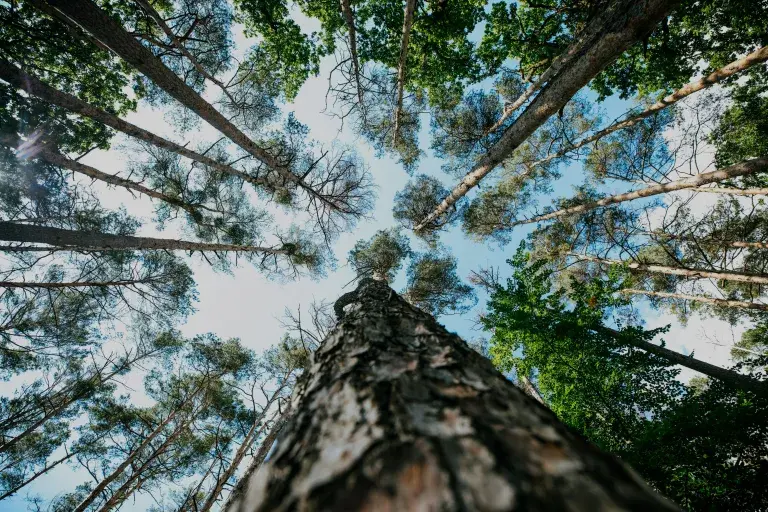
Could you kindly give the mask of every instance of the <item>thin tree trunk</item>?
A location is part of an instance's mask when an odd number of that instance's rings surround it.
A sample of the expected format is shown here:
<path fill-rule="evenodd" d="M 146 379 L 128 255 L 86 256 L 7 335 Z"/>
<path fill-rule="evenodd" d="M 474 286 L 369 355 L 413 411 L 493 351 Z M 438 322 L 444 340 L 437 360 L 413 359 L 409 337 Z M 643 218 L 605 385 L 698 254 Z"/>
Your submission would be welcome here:
<path fill-rule="evenodd" d="M 624 339 L 622 332 L 606 327 L 605 329 L 613 334 L 619 339 L 645 351 L 666 359 L 672 363 L 680 365 L 721 381 L 733 387 L 759 393 L 768 393 L 768 381 L 761 381 L 734 371 L 725 369 L 666 348 L 631 336 Z"/>
<path fill-rule="evenodd" d="M 0 496 L 0 501 L 11 496 L 31 483 L 41 476 L 79 453 L 78 451 L 73 451 L 68 453 L 54 462 L 45 466 L 45 467 L 32 475 L 22 482 L 16 485 L 1 495 Z"/>
<path fill-rule="evenodd" d="M 723 247 L 740 249 L 744 248 L 757 249 L 768 249 L 768 242 L 728 240 L 704 237 L 698 237 L 690 235 L 678 235 L 649 231 L 639 233 L 651 237 L 695 242 L 699 244 L 715 244 Z"/>
<path fill-rule="evenodd" d="M 199 153 L 190 150 L 183 146 L 158 136 L 103 110 L 93 106 L 72 95 L 56 90 L 4 59 L 0 58 L 0 78 L 17 88 L 41 99 L 47 102 L 101 123 L 127 135 L 193 160 L 221 172 L 235 176 L 255 186 L 262 187 L 268 185 L 268 181 L 262 178 L 257 178 Z"/>
<path fill-rule="evenodd" d="M 30 243 L 43 243 L 51 245 L 58 249 L 63 248 L 69 248 L 73 250 L 87 249 L 110 250 L 166 250 L 238 252 L 273 254 L 290 254 L 289 249 L 278 249 L 266 247 L 196 242 L 191 241 L 122 235 L 93 232 L 68 230 L 57 228 L 31 225 L 8 222 L 0 222 L 0 240 Z"/>
<path fill-rule="evenodd" d="M 641 112 L 625 120 L 615 123 L 596 133 L 528 165 L 529 172 L 533 167 L 563 156 L 573 151 L 598 140 L 610 134 L 637 124 L 645 119 L 695 93 L 718 83 L 757 64 L 765 62 L 768 58 L 768 47 L 762 47 L 742 58 L 738 59 L 702 78 L 689 83 L 671 94 L 658 101 Z"/>
<path fill-rule="evenodd" d="M 634 191 L 606 197 L 598 200 L 536 216 L 531 218 L 510 223 L 509 228 L 519 225 L 544 221 L 564 216 L 586 212 L 600 207 L 671 192 L 675 191 L 695 188 L 707 184 L 765 171 L 768 167 L 768 156 L 745 161 L 733 165 L 721 170 L 699 174 L 695 176 L 664 184 L 655 185 Z"/>
<path fill-rule="evenodd" d="M 157 282 L 160 281 L 157 279 L 141 279 L 137 280 L 128 280 L 106 281 L 94 282 L 90 281 L 76 282 L 18 282 L 0 281 L 0 288 L 38 288 L 51 289 L 74 288 L 104 287 L 117 286 L 132 286 Z"/>
<path fill-rule="evenodd" d="M 146 48 L 137 41 L 117 22 L 109 16 L 90 0 L 44 0 L 49 4 L 73 20 L 105 44 L 116 54 L 154 82 L 160 88 L 192 111 L 247 152 L 278 173 L 286 180 L 298 186 L 311 196 L 332 209 L 339 210 L 339 206 L 306 183 L 303 179 L 292 172 L 282 161 L 259 146 L 176 75 Z"/>
<path fill-rule="evenodd" d="M 189 403 L 203 390 L 203 386 L 199 386 L 197 390 L 189 395 L 177 408 L 170 412 L 166 418 L 142 440 L 142 441 L 115 470 L 102 480 L 91 492 L 72 512 L 84 512 L 98 497 L 107 487 L 111 483 L 117 479 L 137 458 L 141 453 L 165 428 L 174 419 L 181 409 Z"/>
<path fill-rule="evenodd" d="M 361 110 L 362 110 L 364 105 L 363 92 L 360 76 L 360 68 L 357 50 L 356 31 L 353 13 L 350 5 L 349 0 L 340 0 L 341 9 L 347 26 L 350 50 L 350 54 L 352 61 L 353 71 L 355 78 L 358 99 Z"/>
<path fill-rule="evenodd" d="M 605 454 L 559 422 L 553 413 L 530 398 L 454 334 L 450 334 L 429 315 L 409 305 L 384 283 L 365 278 L 358 288 L 354 306 L 324 342 L 294 392 L 295 408 L 268 462 L 246 480 L 245 488 L 230 501 L 227 512 L 249 512 L 296 509 L 311 510 L 638 510 L 676 510 L 615 457 Z"/>
<path fill-rule="evenodd" d="M 204 78 L 217 85 L 233 104 L 237 104 L 237 102 L 228 91 L 226 86 L 207 71 L 188 50 L 183 43 L 166 23 L 162 17 L 147 0 L 134 0 L 155 22 L 158 26 L 168 37 L 172 43 L 184 56 Z"/>
<path fill-rule="evenodd" d="M 768 275 L 724 270 L 718 270 L 720 271 L 680 267 L 673 267 L 664 265 L 652 264 L 614 259 L 602 258 L 584 254 L 570 253 L 569 255 L 580 260 L 585 261 L 608 265 L 624 265 L 630 269 L 669 275 L 676 275 L 694 279 L 697 278 L 710 278 L 754 284 L 768 285 Z"/>
<path fill-rule="evenodd" d="M 637 289 L 623 289 L 619 292 L 630 295 L 641 295 L 677 299 L 699 302 L 720 306 L 761 311 L 768 311 L 768 305 L 745 301 L 734 300 L 713 298 L 704 296 L 665 292 Z"/>
<path fill-rule="evenodd" d="M 428 226 L 436 219 L 447 212 L 459 199 L 463 197 L 517 148 L 540 126 L 555 113 L 562 109 L 572 96 L 634 43 L 647 36 L 678 2 L 677 0 L 614 0 L 596 18 L 586 32 L 600 36 L 586 44 L 579 55 L 569 60 L 525 110 L 453 190 L 437 207 L 413 229 L 418 232 Z"/>
<path fill-rule="evenodd" d="M 272 396 L 265 406 L 262 412 L 252 426 L 242 442 L 226 470 L 220 475 L 208 497 L 202 506 L 197 512 L 208 512 L 214 505 L 223 490 L 225 484 L 231 479 L 245 455 L 247 450 L 258 437 L 266 426 L 267 422 L 262 423 L 260 428 L 259 425 L 264 419 L 268 410 L 278 398 L 282 388 L 279 388 Z M 280 414 L 277 411 L 275 415 Z"/>
<path fill-rule="evenodd" d="M 400 124 L 400 120 L 402 113 L 402 108 L 407 69 L 407 57 L 410 37 L 417 0 L 405 0 L 404 15 L 404 19 L 398 67 L 396 102 L 394 116 L 394 127 L 393 134 L 394 140 L 396 143 L 399 137 Z"/>
<path fill-rule="evenodd" d="M 697 187 L 693 189 L 698 192 L 712 193 L 734 195 L 748 196 L 763 195 L 768 195 L 768 188 L 755 188 L 743 189 L 719 187 Z"/>
<path fill-rule="evenodd" d="M 544 400 L 536 386 L 532 383 L 528 377 L 524 376 L 519 376 L 519 380 L 521 384 L 522 389 L 530 396 L 536 400 L 543 405 L 547 405 Z"/>

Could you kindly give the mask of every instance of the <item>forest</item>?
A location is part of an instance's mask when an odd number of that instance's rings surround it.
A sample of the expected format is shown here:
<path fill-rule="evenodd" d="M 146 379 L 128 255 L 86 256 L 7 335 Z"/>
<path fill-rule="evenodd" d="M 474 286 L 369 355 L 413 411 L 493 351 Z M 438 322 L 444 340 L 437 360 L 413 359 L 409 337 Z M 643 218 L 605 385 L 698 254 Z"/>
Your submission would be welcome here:
<path fill-rule="evenodd" d="M 0 511 L 67 512 L 245 512 L 285 510 L 766 511 L 768 503 L 768 0 L 0 0 Z"/>

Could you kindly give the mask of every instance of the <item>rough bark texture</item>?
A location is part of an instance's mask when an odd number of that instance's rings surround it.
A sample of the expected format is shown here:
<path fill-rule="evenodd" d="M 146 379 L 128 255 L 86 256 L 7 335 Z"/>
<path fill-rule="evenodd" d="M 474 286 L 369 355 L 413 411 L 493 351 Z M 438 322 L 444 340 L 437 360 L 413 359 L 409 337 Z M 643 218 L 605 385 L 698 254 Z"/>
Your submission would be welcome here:
<path fill-rule="evenodd" d="M 265 247 L 196 242 L 181 240 L 109 234 L 105 233 L 68 230 L 57 228 L 7 222 L 0 222 L 0 240 L 7 241 L 30 243 L 44 243 L 59 248 L 69 247 L 75 250 L 83 249 L 117 250 L 139 250 L 143 249 L 164 250 L 252 252 L 270 254 L 289 254 L 286 250 Z"/>
<path fill-rule="evenodd" d="M 504 133 L 498 141 L 450 193 L 414 230 L 419 231 L 430 225 L 433 221 L 450 209 L 452 205 L 462 197 L 507 157 L 550 117 L 561 109 L 575 93 L 635 42 L 647 36 L 678 2 L 677 0 L 614 0 L 596 18 L 592 25 L 587 32 L 598 37 L 583 46 L 579 54 L 568 61 L 541 91 L 526 109 Z"/>
<path fill-rule="evenodd" d="M 612 133 L 632 126 L 675 103 L 695 93 L 718 83 L 750 67 L 768 60 L 768 47 L 762 47 L 748 55 L 725 66 L 700 79 L 690 82 L 673 93 L 666 96 L 643 111 L 623 121 L 617 122 L 557 152 L 547 156 L 530 164 L 530 167 L 548 162 L 598 140 Z"/>
<path fill-rule="evenodd" d="M 718 182 L 729 179 L 765 171 L 768 167 L 768 158 L 764 157 L 738 163 L 721 170 L 699 174 L 695 176 L 660 185 L 656 185 L 630 192 L 606 197 L 602 199 L 567 208 L 562 209 L 527 219 L 511 223 L 509 227 L 524 224 L 539 222 L 573 214 L 581 213 L 605 206 L 680 190 L 695 188 L 707 184 Z"/>
<path fill-rule="evenodd" d="M 38 79 L 0 57 L 0 78 L 13 86 L 45 101 L 101 123 L 127 135 L 172 152 L 208 166 L 221 172 L 236 176 L 256 186 L 263 186 L 268 184 L 267 180 L 255 177 L 208 157 L 190 150 L 183 146 L 161 137 L 123 120 L 116 116 L 89 104 L 72 95 L 57 90 L 49 86 Z"/>
<path fill-rule="evenodd" d="M 670 275 L 675 275 L 687 277 L 692 279 L 699 278 L 708 278 L 719 279 L 730 281 L 768 285 L 768 275 L 724 270 L 710 270 L 670 266 L 603 258 L 582 254 L 570 254 L 576 258 L 585 261 L 608 265 L 624 265 L 630 269 Z"/>
<path fill-rule="evenodd" d="M 397 77 L 397 90 L 396 103 L 394 115 L 394 138 L 396 142 L 399 136 L 400 122 L 407 69 L 407 57 L 411 28 L 412 28 L 414 12 L 416 7 L 417 0 L 406 0 L 404 11 L 404 19 Z"/>
<path fill-rule="evenodd" d="M 298 510 L 365 510 L 388 511 L 425 510 L 559 510 L 582 511 L 607 510 L 675 510 L 674 506 L 650 490 L 635 474 L 615 458 L 605 454 L 559 422 L 551 412 L 526 395 L 458 337 L 445 331 L 431 316 L 409 305 L 384 283 L 365 278 L 357 289 L 357 299 L 345 307 L 345 316 L 320 347 L 295 390 L 292 402 L 295 411 L 285 426 L 270 460 L 246 480 L 246 489 L 230 502 L 227 512 Z"/>
<path fill-rule="evenodd" d="M 337 209 L 336 205 L 306 183 L 298 176 L 294 174 L 277 158 L 259 146 L 176 75 L 148 50 L 132 37 L 125 29 L 90 0 L 45 0 L 52 6 L 73 20 L 105 44 L 116 54 L 154 82 L 159 87 L 247 152 L 281 175 L 285 179 L 306 191 L 310 195 L 332 208 Z"/>
<path fill-rule="evenodd" d="M 697 295 L 682 294 L 638 289 L 622 289 L 621 293 L 632 295 L 641 295 L 665 298 L 687 300 L 706 303 L 720 306 L 755 310 L 760 311 L 768 311 L 768 305 L 759 303 L 735 300 L 721 299 Z"/>

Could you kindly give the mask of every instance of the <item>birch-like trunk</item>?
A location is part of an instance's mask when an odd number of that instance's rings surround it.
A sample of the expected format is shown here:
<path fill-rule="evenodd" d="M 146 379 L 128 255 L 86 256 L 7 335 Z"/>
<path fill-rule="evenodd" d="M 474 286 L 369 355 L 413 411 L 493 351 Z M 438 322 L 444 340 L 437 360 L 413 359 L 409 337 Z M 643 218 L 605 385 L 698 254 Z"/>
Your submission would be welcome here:
<path fill-rule="evenodd" d="M 617 131 L 633 126 L 650 117 L 660 111 L 699 91 L 719 83 L 724 80 L 753 66 L 768 61 L 768 47 L 762 47 L 742 58 L 738 59 L 700 79 L 691 82 L 671 94 L 666 96 L 641 112 L 625 120 L 615 123 L 596 133 L 543 158 L 529 164 L 528 173 L 535 166 L 554 160 Z"/>
<path fill-rule="evenodd" d="M 660 511 L 677 509 L 650 489 L 628 468 L 612 456 L 604 453 L 558 421 L 554 414 L 521 391 L 457 336 L 448 332 L 429 315 L 408 304 L 384 283 L 364 278 L 335 330 L 323 342 L 294 392 L 291 414 L 268 461 L 247 479 L 226 508 L 227 512 L 249 512 L 283 510 L 522 510 L 565 510 L 578 511 L 613 510 Z"/>
<path fill-rule="evenodd" d="M 754 302 L 715 298 L 698 295 L 694 295 L 657 291 L 638 289 L 628 289 L 630 288 L 619 291 L 622 293 L 630 295 L 639 295 L 666 298 L 685 300 L 710 304 L 719 306 L 754 310 L 761 311 L 768 311 L 768 305 Z"/>
<path fill-rule="evenodd" d="M 364 103 L 363 92 L 360 75 L 361 75 L 357 49 L 356 30 L 353 13 L 350 5 L 349 0 L 340 0 L 341 8 L 347 27 L 350 51 L 350 55 L 352 62 L 353 71 L 355 78 L 358 100 L 361 110 L 364 111 Z"/>
<path fill-rule="evenodd" d="M 339 206 L 309 185 L 300 177 L 295 174 L 278 158 L 259 146 L 176 75 L 119 24 L 90 0 L 44 0 L 49 4 L 74 21 L 110 48 L 113 52 L 150 79 L 160 88 L 193 112 L 248 153 L 282 176 L 285 180 L 294 184 L 314 198 L 334 210 L 338 210 Z"/>
<path fill-rule="evenodd" d="M 624 338 L 621 332 L 610 328 L 604 328 L 620 340 L 625 341 L 635 347 L 663 358 L 672 363 L 680 365 L 721 381 L 733 387 L 764 394 L 768 392 L 768 381 L 763 381 L 725 369 L 666 348 L 632 336 Z"/>
<path fill-rule="evenodd" d="M 156 135 L 103 110 L 89 104 L 72 95 L 54 89 L 6 60 L 0 58 L 0 78 L 17 88 L 46 102 L 60 107 L 103 124 L 129 136 L 169 151 L 215 169 L 220 172 L 235 176 L 255 186 L 261 187 L 268 185 L 268 181 L 262 178 L 255 177 L 199 153 L 192 151 L 181 145 Z"/>
<path fill-rule="evenodd" d="M 110 250 L 166 250 L 238 252 L 260 253 L 267 254 L 290 254 L 289 250 L 266 247 L 197 242 L 182 240 L 109 234 L 105 233 L 69 230 L 57 228 L 9 222 L 0 222 L 0 240 L 27 243 L 41 243 L 48 244 L 57 249 L 67 248 L 73 250 L 87 249 Z"/>
<path fill-rule="evenodd" d="M 413 229 L 418 232 L 428 226 L 436 219 L 447 212 L 459 199 L 463 197 L 517 148 L 539 127 L 563 107 L 572 97 L 579 90 L 634 43 L 645 38 L 679 1 L 677 0 L 614 0 L 599 14 L 585 31 L 591 34 L 598 34 L 597 38 L 584 45 L 578 55 L 568 60 L 523 112 L 453 190 L 433 211 Z"/>
<path fill-rule="evenodd" d="M 692 189 L 707 184 L 714 183 L 733 178 L 765 171 L 768 167 L 768 156 L 744 161 L 721 170 L 698 174 L 698 175 L 668 183 L 648 187 L 634 191 L 606 197 L 598 200 L 536 216 L 531 218 L 510 223 L 509 228 L 519 225 L 540 222 L 568 215 L 583 213 L 601 207 L 619 203 L 687 189 Z"/>
<path fill-rule="evenodd" d="M 743 189 L 720 187 L 697 187 L 693 189 L 697 192 L 714 193 L 732 195 L 748 196 L 763 195 L 768 195 L 768 188 L 755 188 Z"/>
<path fill-rule="evenodd" d="M 629 269 L 661 274 L 682 276 L 693 279 L 702 278 L 708 278 L 719 279 L 730 281 L 764 285 L 768 285 L 768 275 L 724 270 L 710 270 L 681 267 L 675 267 L 657 264 L 596 257 L 590 255 L 574 253 L 570 253 L 569 255 L 579 260 L 592 262 L 607 265 L 616 265 L 625 266 Z"/>
<path fill-rule="evenodd" d="M 393 133 L 394 141 L 397 142 L 399 136 L 400 124 L 400 120 L 402 113 L 402 108 L 407 69 L 407 58 L 410 36 L 417 0 L 406 0 L 404 11 L 404 20 L 402 34 L 397 76 L 397 83 L 396 102 L 394 116 L 394 128 Z"/>

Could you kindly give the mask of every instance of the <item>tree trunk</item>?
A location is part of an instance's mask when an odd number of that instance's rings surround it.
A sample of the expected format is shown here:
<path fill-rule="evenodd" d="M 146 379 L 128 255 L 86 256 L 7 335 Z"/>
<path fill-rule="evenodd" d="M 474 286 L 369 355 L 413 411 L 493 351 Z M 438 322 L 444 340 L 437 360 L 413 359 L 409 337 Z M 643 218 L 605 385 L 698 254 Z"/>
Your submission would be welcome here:
<path fill-rule="evenodd" d="M 224 84 L 208 72 L 189 51 L 168 25 L 162 17 L 147 0 L 134 0 L 155 22 L 158 26 L 166 35 L 172 43 L 203 77 L 218 86 L 233 104 L 238 104 L 229 92 Z"/>
<path fill-rule="evenodd" d="M 196 114 L 247 152 L 281 175 L 284 179 L 303 189 L 308 194 L 334 210 L 338 210 L 339 206 L 311 187 L 300 177 L 295 174 L 280 160 L 259 146 L 176 75 L 148 50 L 137 41 L 125 29 L 90 0 L 44 0 L 49 4 L 73 20 L 105 44 L 116 54 L 154 82 L 156 85 Z"/>
<path fill-rule="evenodd" d="M 693 190 L 697 192 L 713 193 L 745 196 L 768 195 L 768 188 L 758 188 L 740 189 L 736 188 L 714 187 L 695 187 Z"/>
<path fill-rule="evenodd" d="M 768 47 L 762 47 L 742 58 L 738 59 L 702 78 L 687 84 L 673 93 L 658 101 L 643 111 L 623 121 L 617 122 L 575 143 L 530 164 L 528 168 L 529 172 L 533 167 L 563 156 L 573 151 L 598 140 L 612 133 L 632 126 L 675 103 L 695 93 L 718 83 L 757 64 L 765 62 L 768 58 Z"/>
<path fill-rule="evenodd" d="M 596 40 L 588 42 L 577 56 L 569 60 L 525 110 L 453 190 L 433 211 L 413 229 L 418 232 L 423 229 L 444 213 L 515 150 L 540 126 L 550 117 L 564 107 L 572 96 L 634 43 L 645 38 L 679 1 L 675 0 L 613 0 L 595 19 L 585 32 L 597 35 Z"/>
<path fill-rule="evenodd" d="M 47 102 L 96 121 L 127 135 L 153 145 L 167 150 L 195 161 L 224 173 L 233 175 L 255 186 L 268 186 L 268 180 L 255 177 L 205 156 L 125 121 L 116 116 L 89 104 L 72 95 L 56 90 L 14 65 L 0 57 L 0 77 L 15 87 Z"/>
<path fill-rule="evenodd" d="M 689 235 L 677 235 L 660 232 L 647 231 L 643 231 L 639 233 L 653 238 L 664 238 L 668 239 L 695 242 L 702 245 L 711 244 L 723 247 L 740 249 L 744 248 L 757 249 L 768 249 L 768 242 L 729 240 L 705 237 L 700 237 Z"/>
<path fill-rule="evenodd" d="M 524 376 L 519 376 L 519 380 L 522 388 L 527 394 L 536 400 L 543 405 L 547 405 L 544 400 L 536 386 L 532 383 L 528 377 Z"/>
<path fill-rule="evenodd" d="M 740 374 L 732 370 L 728 370 L 694 358 L 652 343 L 630 336 L 625 341 L 635 347 L 663 358 L 675 364 L 680 365 L 721 381 L 733 387 L 763 394 L 768 392 L 768 381 L 761 381 L 745 375 Z M 604 329 L 610 332 L 620 340 L 625 342 L 622 332 L 606 327 Z"/>
<path fill-rule="evenodd" d="M 399 137 L 400 122 L 407 69 L 407 57 L 411 28 L 412 28 L 414 12 L 416 7 L 417 0 L 405 0 L 404 19 L 398 67 L 396 102 L 394 116 L 394 127 L 393 134 L 394 140 L 396 143 Z"/>
<path fill-rule="evenodd" d="M 527 219 L 510 223 L 509 227 L 549 220 L 568 215 L 581 213 L 605 206 L 680 190 L 691 189 L 707 184 L 765 171 L 768 167 L 768 156 L 744 161 L 721 170 L 699 174 L 695 176 L 664 184 L 656 185 L 630 192 L 610 196 L 594 201 L 540 215 Z"/>
<path fill-rule="evenodd" d="M 637 289 L 621 289 L 621 293 L 632 295 L 641 295 L 695 301 L 721 306 L 754 310 L 761 311 L 768 311 L 768 305 L 745 301 L 722 299 L 708 297 L 704 296 L 665 292 Z"/>
<path fill-rule="evenodd" d="M 252 252 L 268 254 L 289 254 L 290 250 L 265 247 L 195 242 L 182 240 L 141 237 L 94 232 L 68 230 L 57 228 L 7 222 L 0 222 L 0 240 L 30 243 L 45 243 L 60 248 L 69 248 L 73 250 L 86 249 L 111 250 L 167 250 L 239 252 Z"/>
<path fill-rule="evenodd" d="M 601 258 L 589 255 L 572 253 L 568 255 L 581 260 L 610 265 L 618 265 L 625 266 L 630 269 L 670 275 L 677 275 L 693 279 L 698 278 L 710 278 L 754 284 L 768 285 L 768 275 L 724 270 L 719 271 L 669 266 L 605 258 Z"/>
<path fill-rule="evenodd" d="M 353 71 L 355 78 L 358 100 L 361 109 L 362 111 L 364 105 L 363 92 L 360 76 L 360 66 L 357 52 L 356 31 L 353 13 L 348 0 L 340 0 L 341 9 L 347 26 L 350 50 L 350 54 L 352 61 Z"/>
<path fill-rule="evenodd" d="M 522 392 L 458 337 L 449 333 L 429 315 L 409 305 L 384 283 L 364 278 L 342 320 L 317 351 L 293 394 L 293 412 L 268 462 L 246 480 L 245 489 L 231 499 L 227 512 L 286 510 L 538 510 L 675 510 L 674 506 L 650 490 L 633 472 L 612 456 L 603 453 L 557 420 L 553 413 Z"/>
<path fill-rule="evenodd" d="M 141 279 L 139 280 L 127 280 L 109 281 L 93 282 L 89 281 L 77 282 L 16 282 L 0 281 L 0 288 L 41 288 L 50 289 L 73 288 L 105 287 L 114 286 L 132 286 L 159 282 L 159 279 Z"/>

